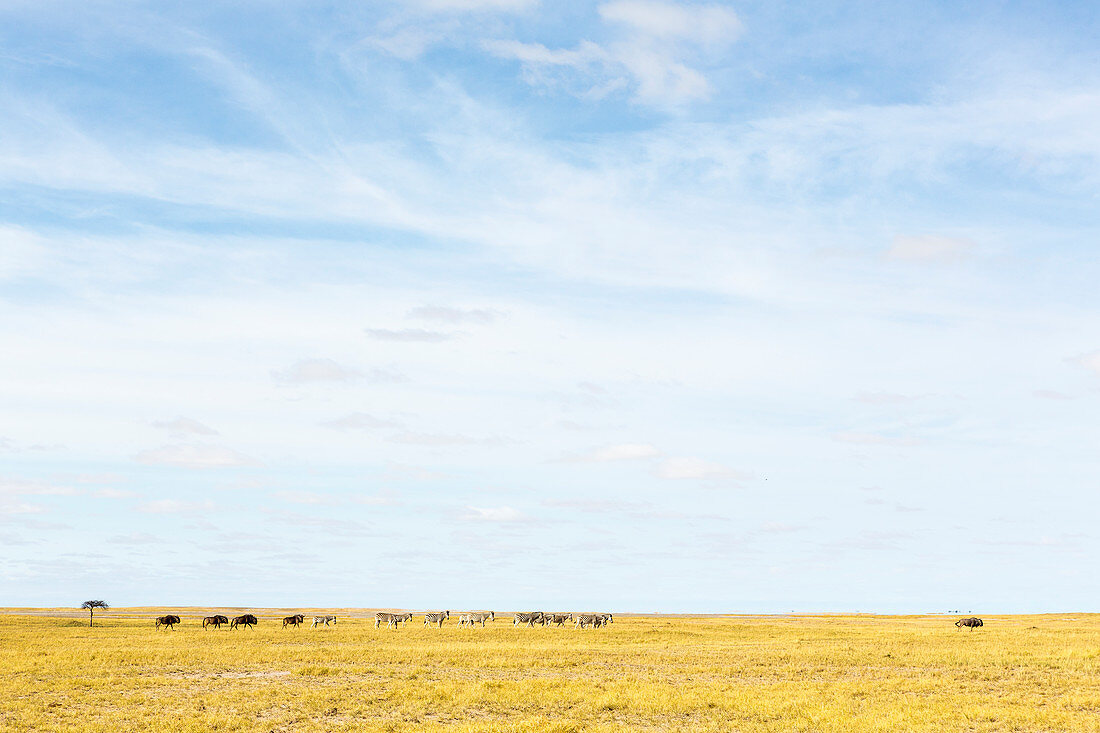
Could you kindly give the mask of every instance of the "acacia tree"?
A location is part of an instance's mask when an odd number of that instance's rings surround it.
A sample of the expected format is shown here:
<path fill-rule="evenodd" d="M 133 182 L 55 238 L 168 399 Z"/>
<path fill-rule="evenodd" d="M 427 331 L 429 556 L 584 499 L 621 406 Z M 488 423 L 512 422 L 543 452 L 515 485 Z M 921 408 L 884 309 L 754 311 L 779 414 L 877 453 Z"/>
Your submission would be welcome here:
<path fill-rule="evenodd" d="M 92 626 L 92 621 L 94 610 L 98 608 L 105 609 L 109 608 L 109 606 L 104 600 L 89 600 L 82 603 L 81 608 L 89 610 L 89 626 Z"/>

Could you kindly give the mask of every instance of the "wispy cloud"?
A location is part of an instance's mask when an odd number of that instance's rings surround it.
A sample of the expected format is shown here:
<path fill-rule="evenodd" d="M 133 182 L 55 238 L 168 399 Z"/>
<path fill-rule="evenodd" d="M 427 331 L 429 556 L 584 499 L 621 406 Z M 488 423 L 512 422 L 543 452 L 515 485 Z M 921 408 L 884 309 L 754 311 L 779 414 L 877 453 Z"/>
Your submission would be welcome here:
<path fill-rule="evenodd" d="M 394 330 L 388 329 L 368 329 L 363 330 L 371 338 L 384 341 L 403 342 L 437 343 L 451 339 L 454 335 L 443 332 L 412 328 Z"/>
<path fill-rule="evenodd" d="M 215 507 L 213 501 L 188 501 L 173 499 L 160 499 L 144 503 L 138 506 L 138 511 L 153 514 L 181 514 L 204 513 L 212 511 Z"/>
<path fill-rule="evenodd" d="M 660 451 L 654 446 L 650 444 L 632 443 L 624 443 L 595 448 L 585 453 L 566 457 L 562 459 L 564 462 L 595 463 L 645 459 L 657 457 L 661 455 Z"/>
<path fill-rule="evenodd" d="M 479 507 L 467 506 L 460 518 L 465 521 L 504 523 L 510 523 L 530 521 L 530 518 L 521 512 L 509 506 L 491 507 Z"/>
<path fill-rule="evenodd" d="M 426 320 L 456 325 L 467 324 L 489 324 L 497 320 L 501 317 L 500 313 L 492 309 L 478 308 L 462 308 L 433 305 L 425 305 L 413 308 L 408 311 L 407 316 L 411 318 Z"/>
<path fill-rule="evenodd" d="M 137 462 L 153 465 L 165 465 L 197 469 L 207 469 L 253 465 L 257 464 L 255 460 L 225 446 L 209 445 L 166 445 L 158 448 L 141 451 L 134 457 Z"/>
<path fill-rule="evenodd" d="M 695 457 L 680 457 L 663 460 L 657 467 L 655 472 L 660 478 L 677 480 L 682 479 L 708 480 L 725 479 L 742 479 L 747 478 L 747 474 L 735 471 L 722 464 Z"/>
<path fill-rule="evenodd" d="M 353 412 L 338 418 L 320 423 L 322 426 L 338 430 L 365 430 L 389 428 L 398 428 L 402 426 L 401 421 L 393 419 L 379 418 L 364 412 Z"/>
<path fill-rule="evenodd" d="M 922 445 L 925 441 L 912 436 L 896 434 L 888 434 L 872 432 L 846 431 L 834 434 L 833 439 L 839 442 L 861 445 L 872 445 L 902 447 L 909 447 Z"/>
<path fill-rule="evenodd" d="M 960 260 L 975 251 L 975 242 L 965 238 L 929 235 L 913 236 L 904 236 L 900 235 L 895 237 L 887 253 L 888 258 L 895 260 L 918 262 L 951 262 Z"/>
<path fill-rule="evenodd" d="M 217 431 L 195 420 L 184 417 L 177 417 L 171 420 L 157 421 L 152 423 L 153 427 L 165 430 L 177 435 L 197 435 L 204 436 L 219 435 Z"/>
<path fill-rule="evenodd" d="M 290 384 L 301 384 L 319 382 L 349 382 L 363 378 L 366 374 L 361 370 L 344 366 L 330 359 L 307 359 L 301 360 L 282 370 L 271 372 L 276 380 L 282 382 Z"/>

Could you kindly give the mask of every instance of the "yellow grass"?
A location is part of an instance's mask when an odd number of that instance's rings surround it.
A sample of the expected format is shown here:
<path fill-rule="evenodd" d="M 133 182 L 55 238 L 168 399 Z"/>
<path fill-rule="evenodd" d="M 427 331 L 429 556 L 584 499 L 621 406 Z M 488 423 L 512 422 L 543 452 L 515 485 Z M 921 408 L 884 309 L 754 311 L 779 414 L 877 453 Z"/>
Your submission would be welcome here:
<path fill-rule="evenodd" d="M 421 627 L 422 619 L 396 632 L 374 628 L 372 620 L 342 617 L 336 628 L 284 630 L 273 615 L 262 616 L 256 631 L 203 631 L 200 612 L 178 612 L 185 620 L 176 632 L 154 631 L 153 616 L 168 609 L 124 617 L 118 610 L 98 615 L 94 629 L 79 618 L 0 614 L 0 731 L 641 731 L 1100 731 L 1100 615 L 988 617 L 983 629 L 957 631 L 947 617 L 806 616 L 773 618 L 618 618 L 610 628 L 584 631 L 552 628 L 514 629 L 509 618 L 500 618 L 487 629 L 458 629 L 453 618 L 442 630 Z"/>

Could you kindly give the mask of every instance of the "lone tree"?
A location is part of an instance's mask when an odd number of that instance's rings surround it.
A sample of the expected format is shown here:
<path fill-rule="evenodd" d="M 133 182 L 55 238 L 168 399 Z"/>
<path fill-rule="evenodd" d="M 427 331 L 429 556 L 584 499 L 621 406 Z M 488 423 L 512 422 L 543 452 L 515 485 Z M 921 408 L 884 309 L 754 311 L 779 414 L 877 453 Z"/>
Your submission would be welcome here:
<path fill-rule="evenodd" d="M 89 600 L 82 603 L 81 608 L 89 610 L 89 626 L 92 626 L 92 622 L 94 609 L 106 609 L 110 607 L 104 600 Z"/>

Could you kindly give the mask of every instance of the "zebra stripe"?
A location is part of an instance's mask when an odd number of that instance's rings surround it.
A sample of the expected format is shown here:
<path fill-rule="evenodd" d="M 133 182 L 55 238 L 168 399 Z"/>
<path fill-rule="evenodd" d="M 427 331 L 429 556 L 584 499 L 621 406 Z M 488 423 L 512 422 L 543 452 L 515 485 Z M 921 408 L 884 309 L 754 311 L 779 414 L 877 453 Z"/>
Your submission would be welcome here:
<path fill-rule="evenodd" d="M 458 626 L 468 626 L 472 627 L 479 622 L 484 628 L 486 620 L 495 620 L 495 615 L 493 611 L 487 612 L 476 612 L 464 613 L 460 616 Z"/>
<path fill-rule="evenodd" d="M 444 620 L 449 618 L 449 611 L 439 611 L 441 612 L 426 613 L 425 618 L 424 625 L 436 624 L 441 628 Z"/>
<path fill-rule="evenodd" d="M 585 628 L 590 624 L 594 629 L 599 627 L 613 622 L 613 616 L 609 613 L 589 613 L 585 614 L 578 614 L 575 618 L 575 628 Z"/>
<path fill-rule="evenodd" d="M 532 627 L 536 623 L 545 624 L 545 620 L 546 614 L 540 611 L 534 612 L 525 612 L 515 613 L 513 617 L 513 625 L 516 626 L 524 622 L 528 627 Z"/>
<path fill-rule="evenodd" d="M 411 619 L 413 614 L 409 613 L 398 614 L 383 612 L 379 612 L 375 614 L 376 628 L 384 621 L 389 626 L 396 630 L 399 623 L 405 622 Z"/>
<path fill-rule="evenodd" d="M 547 625 L 557 624 L 559 627 L 563 626 L 566 621 L 573 621 L 573 613 L 566 613 L 564 614 L 551 614 L 548 619 Z"/>

